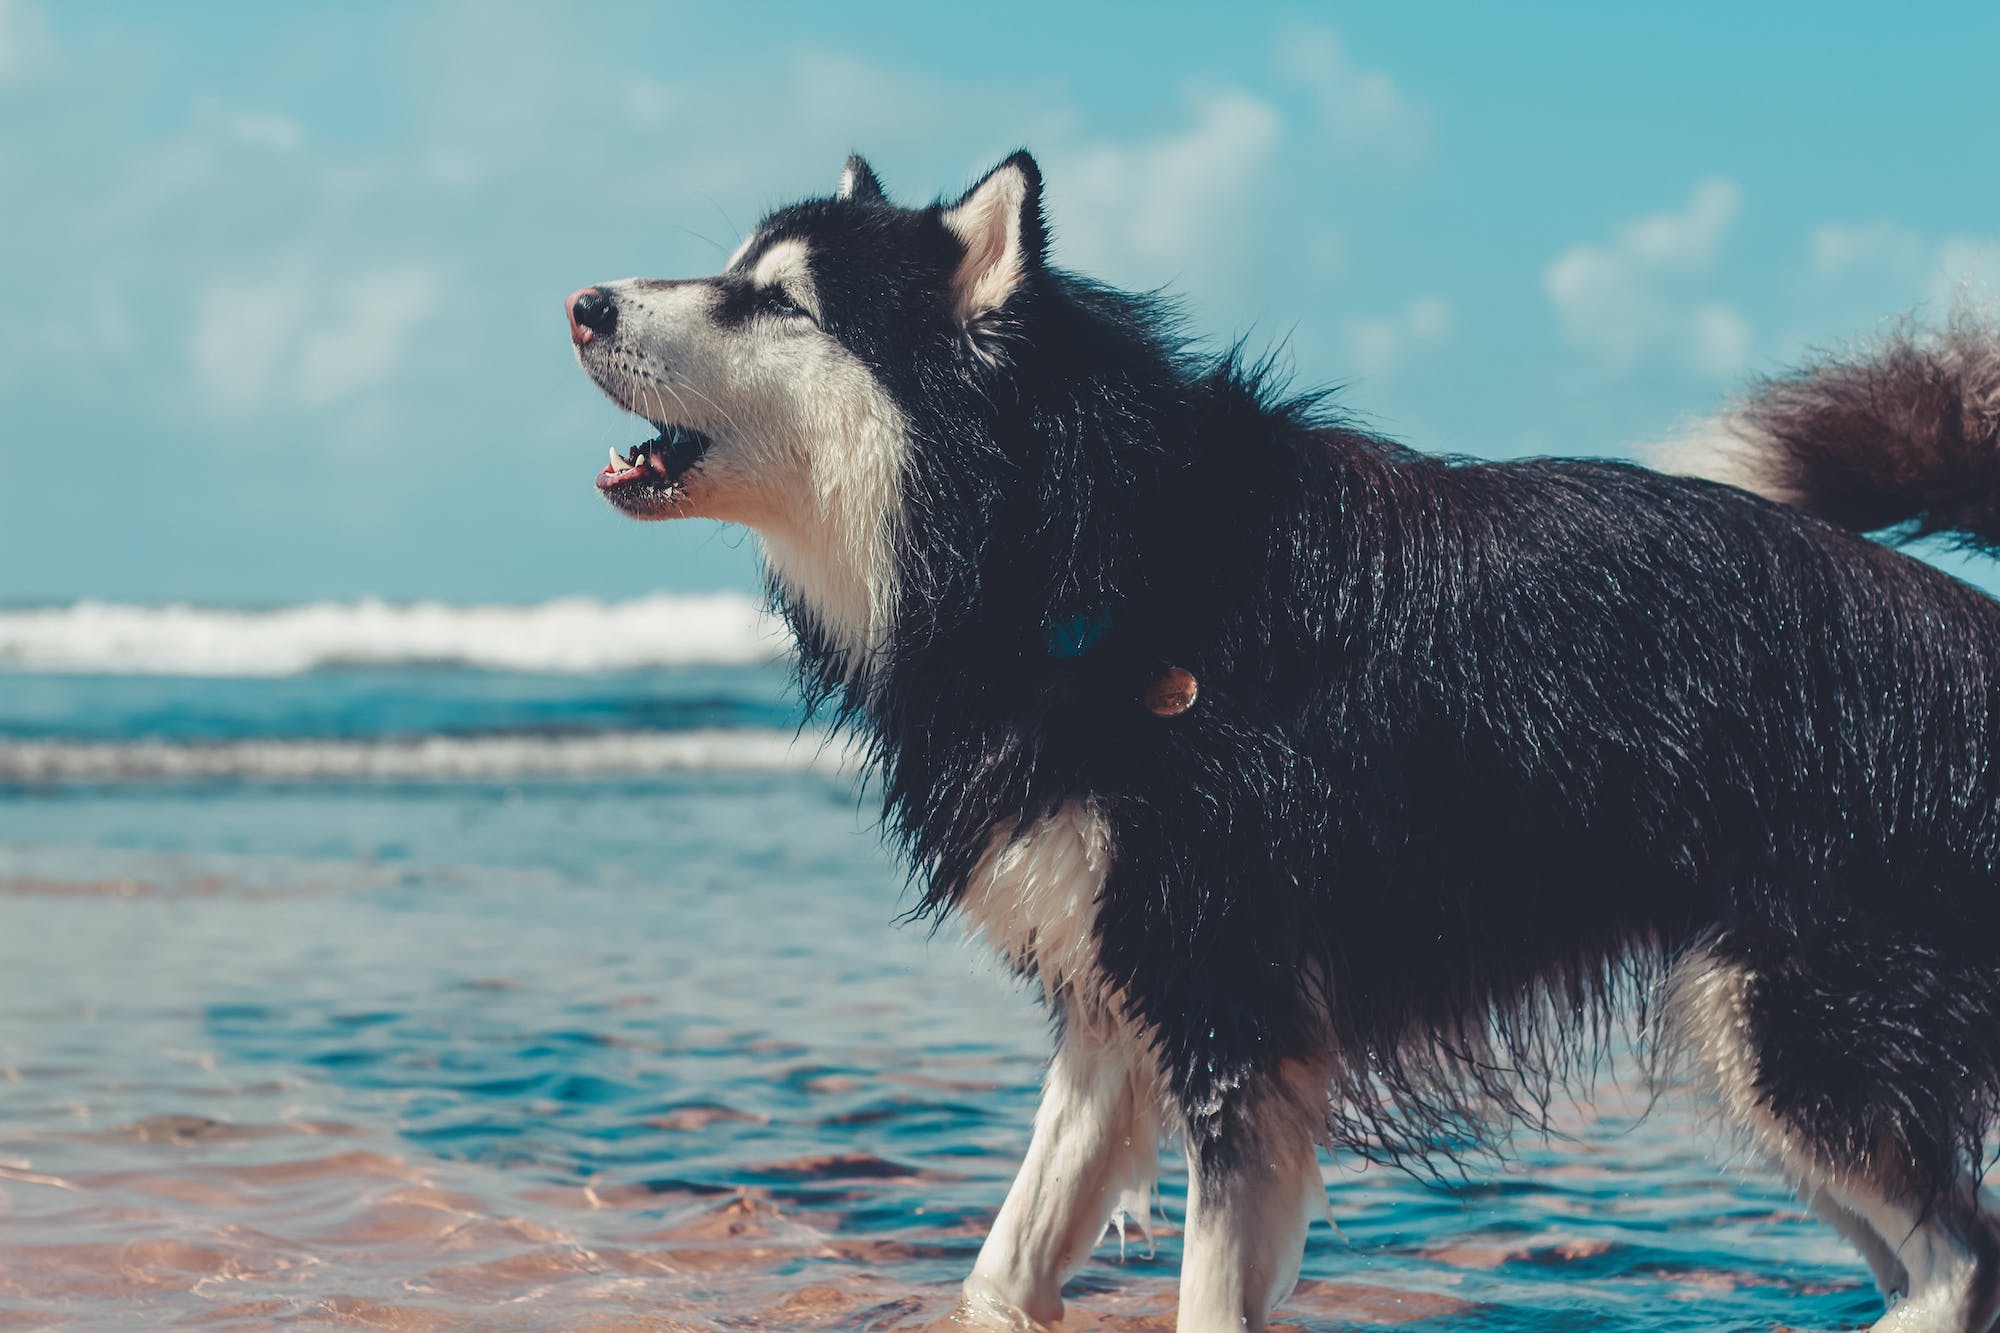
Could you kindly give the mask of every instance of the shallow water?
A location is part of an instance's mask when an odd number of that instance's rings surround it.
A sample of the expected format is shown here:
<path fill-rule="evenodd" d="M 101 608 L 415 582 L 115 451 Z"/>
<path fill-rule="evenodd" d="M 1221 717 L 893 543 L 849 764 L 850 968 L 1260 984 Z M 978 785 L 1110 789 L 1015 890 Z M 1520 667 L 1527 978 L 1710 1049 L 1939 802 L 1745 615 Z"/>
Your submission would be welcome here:
<path fill-rule="evenodd" d="M 371 748 L 423 737 L 579 739 L 721 729 L 761 746 L 794 723 L 771 672 L 572 678 L 394 671 L 258 681 L 0 680 L 0 746 L 113 746 L 109 768 L 14 777 L 0 808 L 0 1326 L 259 1328 L 329 1323 L 400 1329 L 915 1329 L 943 1322 L 1025 1142 L 1047 1030 L 1030 997 L 955 936 L 895 925 L 900 886 L 848 776 L 825 764 L 734 763 L 726 743 L 679 771 L 545 778 L 499 751 L 474 774 L 407 766 L 383 781 L 300 780 L 225 764 L 196 783 L 118 767 L 129 748 L 283 739 Z M 1300 1329 L 1665 1330 L 1858 1326 L 1880 1311 L 1858 1263 L 1757 1169 L 1731 1161 L 1678 1098 L 1640 1119 L 1641 1097 L 1608 1084 L 1569 1140 L 1523 1147 L 1519 1162 L 1451 1195 L 1390 1172 L 1325 1168 L 1339 1235 L 1315 1225 L 1286 1326 Z M 1168 1158 L 1155 1251 L 1108 1242 L 1070 1290 L 1071 1328 L 1170 1328 L 1182 1183 Z"/>

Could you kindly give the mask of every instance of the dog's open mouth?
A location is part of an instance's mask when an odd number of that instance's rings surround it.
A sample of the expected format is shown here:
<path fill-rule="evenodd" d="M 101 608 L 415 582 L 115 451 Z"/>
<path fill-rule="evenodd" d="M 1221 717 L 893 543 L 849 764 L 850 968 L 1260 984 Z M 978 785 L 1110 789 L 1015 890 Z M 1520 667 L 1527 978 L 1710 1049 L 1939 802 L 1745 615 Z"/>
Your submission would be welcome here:
<path fill-rule="evenodd" d="M 711 445 L 708 437 L 687 427 L 653 422 L 658 434 L 621 456 L 614 448 L 609 462 L 596 477 L 596 487 L 610 502 L 629 513 L 642 517 L 666 516 L 685 497 L 687 480 Z"/>

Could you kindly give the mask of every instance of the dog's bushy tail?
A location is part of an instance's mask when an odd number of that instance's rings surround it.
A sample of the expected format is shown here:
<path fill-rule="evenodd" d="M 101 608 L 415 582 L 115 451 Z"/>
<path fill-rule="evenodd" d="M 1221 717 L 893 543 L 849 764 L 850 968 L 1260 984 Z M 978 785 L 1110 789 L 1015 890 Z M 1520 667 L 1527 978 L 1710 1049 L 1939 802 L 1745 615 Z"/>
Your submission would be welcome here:
<path fill-rule="evenodd" d="M 2000 554 L 2000 323 L 1960 314 L 1939 331 L 1907 326 L 1876 343 L 1828 355 L 1801 369 L 1759 381 L 1727 412 L 1664 446 L 1654 461 L 1660 469 L 1732 483 L 1857 531 L 1884 533 L 1899 541 L 1943 533 L 1990 554 Z"/>

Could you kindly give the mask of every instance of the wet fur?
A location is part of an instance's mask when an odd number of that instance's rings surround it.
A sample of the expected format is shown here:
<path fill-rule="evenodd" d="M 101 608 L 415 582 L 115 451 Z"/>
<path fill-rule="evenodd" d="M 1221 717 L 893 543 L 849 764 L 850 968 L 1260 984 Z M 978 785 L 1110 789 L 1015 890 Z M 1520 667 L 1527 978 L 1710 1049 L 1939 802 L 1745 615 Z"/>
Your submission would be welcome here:
<path fill-rule="evenodd" d="M 1102 967 L 1151 1036 L 1189 1129 L 1229 1149 L 1229 1090 L 1315 1043 L 1329 1017 L 1337 1058 L 1330 1140 L 1367 1156 L 1423 1164 L 1489 1138 L 1496 1114 L 1537 1121 L 1548 1090 L 1589 1069 L 1617 997 L 1641 995 L 1697 933 L 1760 963 L 1815 948 L 1857 993 L 1875 998 L 1861 1050 L 1783 1092 L 1834 1152 L 1866 1151 L 1872 1126 L 1903 1136 L 1927 1182 L 1977 1149 L 2000 1085 L 2000 764 L 1995 753 L 2000 607 L 1933 568 L 1735 488 L 1602 461 L 1477 462 L 1420 456 L 1364 433 L 1317 396 L 1287 396 L 1266 367 L 1189 350 L 1163 305 L 1042 267 L 1013 301 L 1001 365 L 945 340 L 861 352 L 913 423 L 897 555 L 902 589 L 893 635 L 867 686 L 850 689 L 809 608 L 791 602 L 807 694 L 863 733 L 880 761 L 887 819 L 917 874 L 923 913 L 949 912 L 997 826 L 1025 826 L 1084 796 L 1106 819 L 1116 851 L 1097 919 Z M 1169 721 L 1140 708 L 1139 692 L 1169 663 L 1197 675 L 1200 706 Z M 1774 965 L 1765 984 L 1775 1018 L 1808 1027 L 1814 995 Z M 1051 641 L 1079 622 L 1101 631 L 1080 655 L 1051 652 Z M 884 206 L 841 225 L 892 231 L 914 215 Z M 810 209 L 774 224 L 826 229 Z"/>
<path fill-rule="evenodd" d="M 1729 485 L 1600 460 L 1475 461 L 1420 455 L 1366 432 L 1321 395 L 1290 393 L 1267 365 L 1189 344 L 1165 302 L 1106 288 L 1048 265 L 1034 164 L 1021 154 L 1023 262 L 996 307 L 969 310 L 956 285 L 966 249 L 945 208 L 901 209 L 851 163 L 843 196 L 778 211 L 731 265 L 792 238 L 807 242 L 821 329 L 863 364 L 906 427 L 895 509 L 880 520 L 893 554 L 893 608 L 863 659 L 821 606 L 780 575 L 772 593 L 797 632 L 805 697 L 864 740 L 877 766 L 887 825 L 913 872 L 916 915 L 943 918 L 978 894 L 996 845 L 1087 810 L 1107 851 L 1094 901 L 1089 988 L 1136 1031 L 1202 1180 L 1226 1184 L 1273 1124 L 1302 1118 L 1323 1143 L 1426 1171 L 1543 1119 L 1554 1090 L 1587 1080 L 1623 1005 L 1641 1006 L 1690 957 L 1731 982 L 1728 1060 L 1755 1112 L 1781 1122 L 1785 1153 L 1893 1198 L 1959 1199 L 2000 1103 L 2000 605 L 1949 576 L 1845 529 L 1905 524 L 2000 540 L 1994 337 L 1970 328 L 1764 383 L 1726 420 L 1735 469 L 1790 505 Z M 1171 719 L 1143 707 L 1144 688 L 1171 665 L 1194 673 L 1200 702 Z M 1297 1070 L 1327 1071 L 1328 1101 L 1297 1095 Z M 1030 943 L 1013 951 L 1024 972 L 1045 975 Z"/>

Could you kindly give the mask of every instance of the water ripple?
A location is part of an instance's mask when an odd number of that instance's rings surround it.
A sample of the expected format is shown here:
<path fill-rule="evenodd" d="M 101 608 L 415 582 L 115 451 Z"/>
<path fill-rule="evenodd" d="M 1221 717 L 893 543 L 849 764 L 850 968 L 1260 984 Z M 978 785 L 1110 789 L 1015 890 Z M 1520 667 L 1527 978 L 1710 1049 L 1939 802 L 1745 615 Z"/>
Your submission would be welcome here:
<path fill-rule="evenodd" d="M 0 1320 L 38 1327 L 355 1325 L 388 1329 L 941 1329 L 1025 1143 L 1047 1026 L 1012 982 L 950 941 L 891 929 L 897 879 L 850 800 L 799 776 L 529 788 L 507 804 L 487 792 L 285 791 L 111 793 L 0 808 L 0 890 L 11 916 L 0 950 Z M 1695 1112 L 1607 1086 L 1595 1107 L 1567 1114 L 1568 1139 L 1522 1146 L 1518 1162 L 1450 1195 L 1390 1172 L 1326 1168 L 1339 1235 L 1317 1226 L 1281 1326 L 1301 1330 L 1688 1330 L 1855 1327 L 1880 1310 L 1858 1264 L 1761 1172 L 1719 1161 Z M 1169 1169 L 1151 1255 L 1108 1241 L 1072 1287 L 1070 1329 L 1170 1329 L 1183 1187 Z"/>

